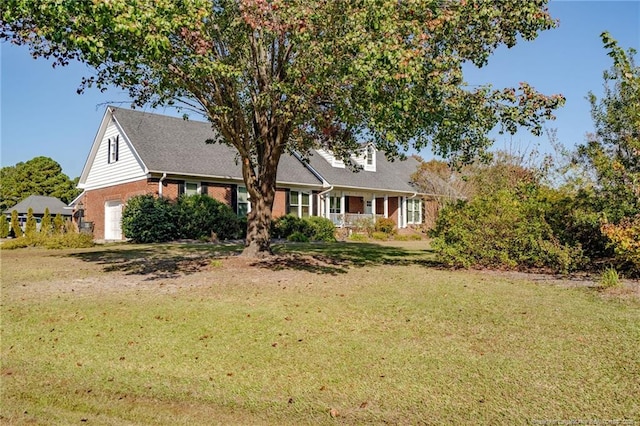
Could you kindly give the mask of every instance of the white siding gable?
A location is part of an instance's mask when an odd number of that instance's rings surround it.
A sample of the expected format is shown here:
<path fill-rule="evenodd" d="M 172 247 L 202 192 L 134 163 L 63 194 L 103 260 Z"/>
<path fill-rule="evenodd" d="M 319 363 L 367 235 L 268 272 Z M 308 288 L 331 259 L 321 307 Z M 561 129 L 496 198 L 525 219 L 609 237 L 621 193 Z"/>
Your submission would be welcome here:
<path fill-rule="evenodd" d="M 146 178 L 147 173 L 146 168 L 135 151 L 122 130 L 115 120 L 110 119 L 94 153 L 92 151 L 93 157 L 88 160 L 90 162 L 88 171 L 85 181 L 81 183 L 81 187 L 87 190 L 105 187 L 134 181 Z M 109 157 L 111 150 L 110 145 L 110 141 L 118 137 L 118 156 L 115 162 L 113 157 Z"/>

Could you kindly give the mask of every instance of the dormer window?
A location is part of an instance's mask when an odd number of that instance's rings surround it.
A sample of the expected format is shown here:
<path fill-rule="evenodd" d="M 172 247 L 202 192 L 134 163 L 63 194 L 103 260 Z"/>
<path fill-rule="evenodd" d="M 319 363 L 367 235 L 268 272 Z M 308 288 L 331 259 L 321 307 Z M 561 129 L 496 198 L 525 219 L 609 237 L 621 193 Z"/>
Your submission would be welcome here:
<path fill-rule="evenodd" d="M 368 147 L 367 150 L 366 160 L 366 164 L 369 166 L 373 166 L 374 164 L 374 151 L 373 147 Z"/>
<path fill-rule="evenodd" d="M 376 148 L 372 145 L 370 145 L 365 148 L 364 157 L 364 170 L 369 171 L 376 172 Z"/>

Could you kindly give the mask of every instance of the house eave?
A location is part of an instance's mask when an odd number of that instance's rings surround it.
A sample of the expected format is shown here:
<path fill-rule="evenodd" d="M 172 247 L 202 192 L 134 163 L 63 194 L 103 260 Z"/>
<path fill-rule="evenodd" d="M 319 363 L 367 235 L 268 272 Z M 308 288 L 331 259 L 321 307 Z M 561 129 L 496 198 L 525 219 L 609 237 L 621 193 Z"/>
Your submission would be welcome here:
<path fill-rule="evenodd" d="M 374 188 L 355 186 L 341 185 L 337 184 L 333 184 L 335 190 L 340 190 L 357 191 L 361 191 L 390 194 L 389 193 L 405 195 L 418 195 L 423 196 L 429 194 L 425 194 L 414 191 L 408 191 L 386 188 Z"/>
<path fill-rule="evenodd" d="M 242 183 L 244 182 L 242 178 L 222 175 L 208 175 L 188 173 L 179 173 L 167 171 L 155 170 L 149 170 L 146 177 L 161 176 L 165 175 L 169 178 L 191 178 L 199 180 L 205 179 L 210 180 L 220 180 L 237 182 Z M 280 186 L 292 186 L 303 187 L 324 188 L 323 183 L 314 184 L 297 182 L 281 181 L 277 181 L 276 184 Z"/>

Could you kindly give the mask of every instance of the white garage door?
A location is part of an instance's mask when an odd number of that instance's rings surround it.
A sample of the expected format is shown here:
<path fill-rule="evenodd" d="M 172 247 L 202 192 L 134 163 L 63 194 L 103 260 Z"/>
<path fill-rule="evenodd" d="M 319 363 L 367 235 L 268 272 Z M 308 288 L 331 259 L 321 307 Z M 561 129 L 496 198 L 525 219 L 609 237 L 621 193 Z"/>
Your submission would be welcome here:
<path fill-rule="evenodd" d="M 122 220 L 122 208 L 123 206 L 121 201 L 109 201 L 105 203 L 105 240 L 122 240 L 121 218 Z"/>

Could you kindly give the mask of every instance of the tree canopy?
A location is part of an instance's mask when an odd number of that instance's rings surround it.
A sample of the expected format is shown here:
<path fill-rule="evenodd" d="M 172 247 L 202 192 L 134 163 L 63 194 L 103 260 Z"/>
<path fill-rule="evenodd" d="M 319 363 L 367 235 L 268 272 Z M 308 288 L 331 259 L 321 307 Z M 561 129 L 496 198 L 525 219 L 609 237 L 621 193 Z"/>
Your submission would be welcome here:
<path fill-rule="evenodd" d="M 0 211 L 6 210 L 31 195 L 43 195 L 56 197 L 66 203 L 70 202 L 81 193 L 76 187 L 78 178 L 72 180 L 63 173 L 60 165 L 50 157 L 39 156 L 28 161 L 18 163 L 14 166 L 3 167 L 0 171 Z"/>
<path fill-rule="evenodd" d="M 622 49 L 607 31 L 600 34 L 605 48 L 613 61 L 613 67 L 603 73 L 604 84 L 604 93 L 601 99 L 590 93 L 591 112 L 596 132 L 588 137 L 586 143 L 578 147 L 578 160 L 594 172 L 595 188 L 603 212 L 609 221 L 618 222 L 624 218 L 640 214 L 640 67 L 636 66 L 634 60 L 635 51 L 631 48 L 627 53 Z"/>
<path fill-rule="evenodd" d="M 298 0 L 111 0 L 99 1 L 5 0 L 2 7 L 0 38 L 29 46 L 34 56 L 50 58 L 60 66 L 77 59 L 95 69 L 95 74 L 83 80 L 79 92 L 92 85 L 105 90 L 110 84 L 127 89 L 135 106 L 177 105 L 203 114 L 222 135 L 221 141 L 237 148 L 252 206 L 248 219 L 247 245 L 255 252 L 269 251 L 269 233 L 277 167 L 281 154 L 290 148 L 304 154 L 319 143 L 347 159 L 365 142 L 372 142 L 391 157 L 410 147 L 422 148 L 430 145 L 436 153 L 466 162 L 483 153 L 492 142 L 487 133 L 495 127 L 512 133 L 522 126 L 539 135 L 544 120 L 552 118 L 552 111 L 565 101 L 561 95 L 544 96 L 524 82 L 518 88 L 468 87 L 463 79 L 462 64 L 468 61 L 482 67 L 499 45 L 514 46 L 519 39 L 534 40 L 539 32 L 556 26 L 543 0 L 506 0 L 498 2 L 479 0 L 374 0 L 352 1 Z"/>

